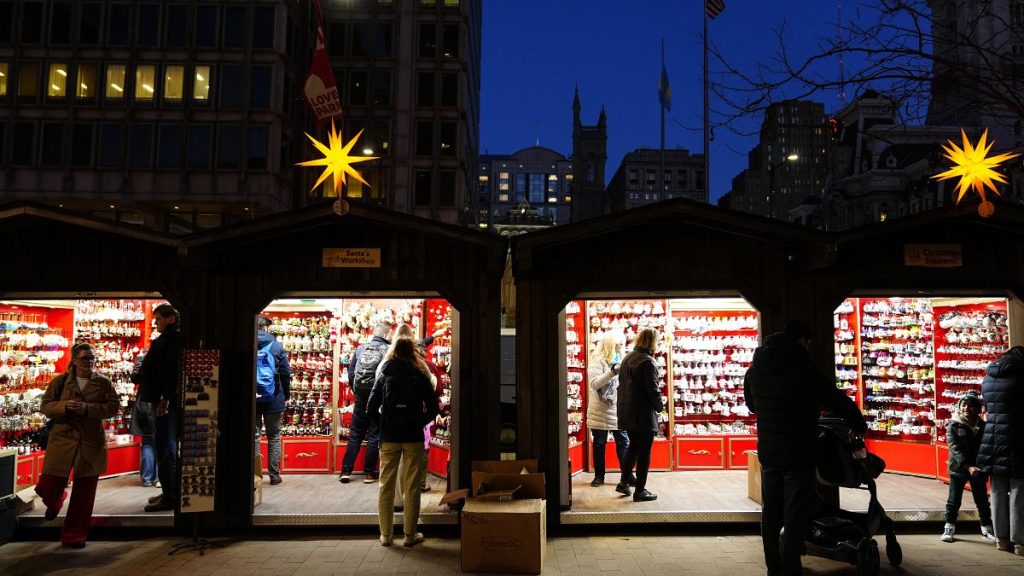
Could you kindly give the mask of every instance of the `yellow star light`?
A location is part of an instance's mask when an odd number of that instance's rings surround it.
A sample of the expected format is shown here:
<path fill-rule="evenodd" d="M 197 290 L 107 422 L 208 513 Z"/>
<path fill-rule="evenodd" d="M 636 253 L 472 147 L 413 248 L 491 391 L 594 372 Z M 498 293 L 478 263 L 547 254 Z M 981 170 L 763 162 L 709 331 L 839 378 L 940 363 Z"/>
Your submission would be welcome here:
<path fill-rule="evenodd" d="M 994 206 L 986 198 L 986 187 L 996 195 L 1000 194 L 994 183 L 1007 183 L 1006 177 L 995 170 L 1002 162 L 1015 158 L 1018 154 L 1005 153 L 989 157 L 987 156 L 995 142 L 986 144 L 987 130 L 983 133 L 976 146 L 972 146 L 965 132 L 961 129 L 963 144 L 962 149 L 950 140 L 948 146 L 942 145 L 947 157 L 955 166 L 931 178 L 943 180 L 959 177 L 957 203 L 961 201 L 969 189 L 974 188 L 981 198 L 982 202 L 978 209 L 981 216 L 988 217 L 994 212 Z"/>
<path fill-rule="evenodd" d="M 353 156 L 349 153 L 361 135 L 363 130 L 347 143 L 343 144 L 343 137 L 336 129 L 332 118 L 331 130 L 328 136 L 328 146 L 322 143 L 307 133 L 306 134 L 313 144 L 324 156 L 317 159 L 296 163 L 300 166 L 324 166 L 324 170 L 314 185 L 312 191 L 333 174 L 334 189 L 340 194 L 342 187 L 347 181 L 347 176 L 351 176 L 364 185 L 370 186 L 351 165 L 355 163 L 376 159 L 379 157 L 367 156 Z"/>

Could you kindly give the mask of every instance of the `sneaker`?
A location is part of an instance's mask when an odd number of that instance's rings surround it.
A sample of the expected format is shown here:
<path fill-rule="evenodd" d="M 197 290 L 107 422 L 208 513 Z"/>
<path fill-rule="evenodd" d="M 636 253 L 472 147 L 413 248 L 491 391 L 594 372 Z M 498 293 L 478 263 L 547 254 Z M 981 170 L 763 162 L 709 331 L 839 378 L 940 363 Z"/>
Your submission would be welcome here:
<path fill-rule="evenodd" d="M 404 539 L 403 546 L 408 548 L 423 542 L 425 538 L 422 533 L 417 532 L 411 535 L 406 535 Z"/>
<path fill-rule="evenodd" d="M 374 483 L 378 481 L 378 477 L 370 475 L 365 475 L 363 481 L 364 484 L 370 484 Z"/>
<path fill-rule="evenodd" d="M 591 487 L 600 487 L 604 485 L 604 478 L 602 477 L 595 476 L 595 477 L 590 484 Z"/>
<path fill-rule="evenodd" d="M 1011 552 L 1015 551 L 1015 547 L 1012 541 L 997 538 L 996 543 L 997 550 Z"/>
<path fill-rule="evenodd" d="M 379 539 L 381 546 L 388 547 L 392 545 L 393 540 L 391 535 L 380 535 Z"/>
<path fill-rule="evenodd" d="M 632 493 L 629 487 L 628 483 L 619 482 L 615 487 L 615 491 L 625 496 L 630 496 Z"/>
<path fill-rule="evenodd" d="M 944 542 L 950 543 L 954 541 L 955 526 L 954 524 L 946 523 L 944 526 L 944 530 L 940 540 Z"/>
<path fill-rule="evenodd" d="M 346 473 L 342 473 L 339 478 L 339 482 L 343 484 L 348 484 L 350 481 L 350 475 Z"/>
<path fill-rule="evenodd" d="M 996 537 L 994 533 L 993 529 L 991 525 L 981 525 L 981 535 L 985 538 L 991 542 L 996 542 Z"/>
<path fill-rule="evenodd" d="M 642 502 L 653 501 L 657 499 L 657 495 L 645 489 L 633 494 L 633 502 Z"/>

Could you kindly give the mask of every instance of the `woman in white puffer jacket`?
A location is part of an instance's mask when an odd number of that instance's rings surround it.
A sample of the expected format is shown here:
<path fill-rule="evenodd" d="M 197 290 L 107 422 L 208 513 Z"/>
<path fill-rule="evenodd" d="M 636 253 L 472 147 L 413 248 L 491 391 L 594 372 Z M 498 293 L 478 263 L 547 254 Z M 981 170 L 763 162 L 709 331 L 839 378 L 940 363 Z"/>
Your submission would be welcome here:
<path fill-rule="evenodd" d="M 588 366 L 588 392 L 586 424 L 592 435 L 592 459 L 595 476 L 590 486 L 599 487 L 604 484 L 606 466 L 605 452 L 609 431 L 614 438 L 616 454 L 620 463 L 624 457 L 629 443 L 627 433 L 618 429 L 616 407 L 619 361 L 622 348 L 624 344 L 622 335 L 609 332 L 603 335 L 591 353 Z"/>

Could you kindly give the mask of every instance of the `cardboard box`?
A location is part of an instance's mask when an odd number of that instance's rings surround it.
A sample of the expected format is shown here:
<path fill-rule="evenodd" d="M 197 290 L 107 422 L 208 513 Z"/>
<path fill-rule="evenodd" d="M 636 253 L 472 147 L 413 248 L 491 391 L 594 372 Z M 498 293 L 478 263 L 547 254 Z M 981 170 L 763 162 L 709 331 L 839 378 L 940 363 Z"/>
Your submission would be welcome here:
<path fill-rule="evenodd" d="M 541 499 L 522 499 L 505 502 L 495 502 L 470 499 L 462 510 L 462 546 L 461 567 L 463 572 L 487 572 L 537 574 L 541 573 L 546 545 L 546 501 Z"/>
<path fill-rule="evenodd" d="M 756 451 L 751 451 L 747 453 L 748 459 L 748 498 L 762 505 L 761 484 L 761 465 Z"/>
<path fill-rule="evenodd" d="M 15 495 L 16 515 L 20 515 L 34 509 L 37 496 L 34 487 L 30 487 L 21 490 Z"/>
<path fill-rule="evenodd" d="M 514 461 L 473 461 L 472 466 L 471 490 L 448 494 L 452 498 L 470 496 L 462 510 L 461 517 L 462 570 L 468 572 L 490 572 L 540 574 L 546 547 L 546 510 L 544 474 L 537 473 L 537 460 L 518 460 Z"/>

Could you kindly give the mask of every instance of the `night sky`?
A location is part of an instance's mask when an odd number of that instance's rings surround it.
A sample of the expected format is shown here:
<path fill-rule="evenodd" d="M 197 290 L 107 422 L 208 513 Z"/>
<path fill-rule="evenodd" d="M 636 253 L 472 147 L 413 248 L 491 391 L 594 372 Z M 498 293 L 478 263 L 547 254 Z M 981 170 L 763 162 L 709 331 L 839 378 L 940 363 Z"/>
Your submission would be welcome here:
<path fill-rule="evenodd" d="M 481 153 L 506 154 L 534 145 L 539 137 L 540 145 L 571 155 L 572 101 L 574 86 L 579 86 L 584 124 L 596 124 L 602 104 L 608 116 L 608 161 L 605 174 L 609 181 L 626 153 L 638 147 L 659 147 L 659 109 L 657 88 L 660 71 L 661 38 L 665 39 L 665 61 L 672 89 L 672 109 L 666 116 L 666 148 L 682 147 L 698 154 L 703 150 L 702 116 L 702 0 L 485 0 L 483 20 Z M 786 21 L 790 48 L 808 54 L 823 37 L 836 35 L 837 2 L 817 0 L 763 1 L 751 0 L 726 0 L 726 11 L 709 24 L 709 35 L 734 65 L 749 65 L 776 52 L 775 30 Z M 746 154 L 757 142 L 756 136 L 739 136 L 720 129 L 711 145 L 711 203 L 730 190 L 731 179 L 746 167 Z M 839 102 L 836 94 L 823 94 L 816 100 L 824 102 L 828 113 L 836 110 Z M 749 120 L 745 129 L 756 129 L 762 118 Z M 838 61 L 828 73 L 838 75 Z M 853 18 L 852 7 L 843 18 Z"/>

